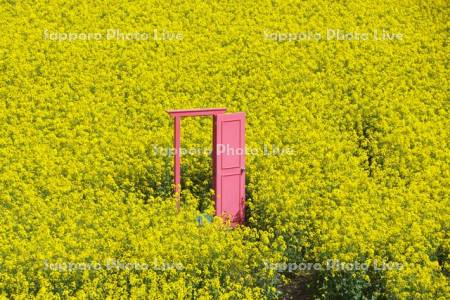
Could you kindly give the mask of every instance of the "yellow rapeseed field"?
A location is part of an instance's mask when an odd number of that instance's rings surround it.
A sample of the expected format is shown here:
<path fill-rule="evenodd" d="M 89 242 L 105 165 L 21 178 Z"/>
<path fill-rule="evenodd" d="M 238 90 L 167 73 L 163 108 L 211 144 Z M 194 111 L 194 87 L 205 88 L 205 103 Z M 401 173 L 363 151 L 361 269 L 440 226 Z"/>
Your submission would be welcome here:
<path fill-rule="evenodd" d="M 145 1 L 1 0 L 0 7 L 0 299 L 275 299 L 285 297 L 302 299 L 449 299 L 449 231 L 450 217 L 449 184 L 449 26 L 447 1 L 392 0 L 304 1 Z M 172 190 L 172 122 L 165 109 L 227 107 L 229 112 L 247 112 L 246 146 L 256 152 L 247 155 L 247 223 L 232 230 L 217 217 L 210 223 L 205 216 L 215 214 L 211 195 L 211 157 L 205 152 L 183 155 L 182 208 L 177 215 Z M 182 144 L 187 149 L 211 147 L 211 119 L 183 119 Z"/>

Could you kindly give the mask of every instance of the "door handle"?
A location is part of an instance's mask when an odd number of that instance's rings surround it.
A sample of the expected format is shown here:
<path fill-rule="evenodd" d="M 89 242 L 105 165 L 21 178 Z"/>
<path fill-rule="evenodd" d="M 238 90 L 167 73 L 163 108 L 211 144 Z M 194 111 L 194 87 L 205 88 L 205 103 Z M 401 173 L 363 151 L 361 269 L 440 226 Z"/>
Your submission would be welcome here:
<path fill-rule="evenodd" d="M 244 173 L 245 172 L 245 168 L 241 168 L 241 173 Z"/>

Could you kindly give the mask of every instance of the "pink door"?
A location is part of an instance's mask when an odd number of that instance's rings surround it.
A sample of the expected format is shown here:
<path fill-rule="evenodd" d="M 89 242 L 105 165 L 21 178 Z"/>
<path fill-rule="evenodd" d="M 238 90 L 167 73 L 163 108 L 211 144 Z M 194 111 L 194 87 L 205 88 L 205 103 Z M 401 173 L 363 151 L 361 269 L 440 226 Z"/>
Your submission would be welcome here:
<path fill-rule="evenodd" d="M 214 116 L 214 168 L 215 172 L 214 177 L 216 208 L 216 215 L 224 217 L 226 220 L 230 220 L 233 226 L 237 224 L 242 224 L 244 220 L 245 192 L 245 113 L 240 112 L 229 114 L 221 114 Z"/>

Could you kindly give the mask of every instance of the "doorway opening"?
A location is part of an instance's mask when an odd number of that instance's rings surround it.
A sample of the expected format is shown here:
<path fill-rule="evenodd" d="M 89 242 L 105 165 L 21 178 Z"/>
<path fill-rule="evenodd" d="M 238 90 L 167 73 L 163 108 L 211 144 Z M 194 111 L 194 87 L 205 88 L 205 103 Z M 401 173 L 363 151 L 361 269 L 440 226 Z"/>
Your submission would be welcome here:
<path fill-rule="evenodd" d="M 194 198 L 197 200 L 197 208 L 199 211 L 214 215 L 214 211 L 213 172 L 213 161 L 212 157 L 213 143 L 213 138 L 211 133 L 213 130 L 213 119 L 201 116 L 197 118 L 187 118 L 183 119 L 180 134 L 182 138 L 181 151 L 181 202 L 184 203 Z"/>

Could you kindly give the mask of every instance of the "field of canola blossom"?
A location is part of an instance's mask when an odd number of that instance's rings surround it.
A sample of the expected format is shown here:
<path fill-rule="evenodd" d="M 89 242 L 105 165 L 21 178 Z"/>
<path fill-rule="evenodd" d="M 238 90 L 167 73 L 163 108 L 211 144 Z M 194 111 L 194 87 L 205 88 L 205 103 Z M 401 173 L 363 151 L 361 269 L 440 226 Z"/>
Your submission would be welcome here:
<path fill-rule="evenodd" d="M 449 142 L 448 2 L 443 0 L 297 1 L 54 1 L 3 0 L 0 5 L 0 299 L 42 299 L 278 299 L 449 299 Z M 181 213 L 176 214 L 172 190 L 172 157 L 163 150 L 172 147 L 172 123 L 165 109 L 227 106 L 229 112 L 247 112 L 247 148 L 260 150 L 247 156 L 247 224 L 231 230 L 218 219 L 198 225 L 199 213 L 214 214 L 211 196 L 211 156 L 193 153 L 182 156 L 183 188 Z M 211 147 L 211 119 L 183 119 L 182 145 L 187 149 Z"/>

